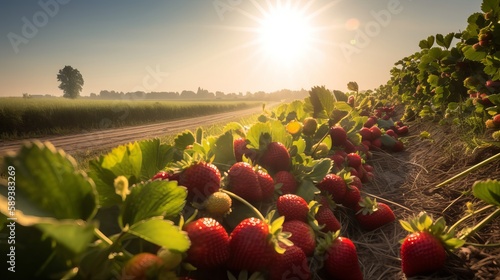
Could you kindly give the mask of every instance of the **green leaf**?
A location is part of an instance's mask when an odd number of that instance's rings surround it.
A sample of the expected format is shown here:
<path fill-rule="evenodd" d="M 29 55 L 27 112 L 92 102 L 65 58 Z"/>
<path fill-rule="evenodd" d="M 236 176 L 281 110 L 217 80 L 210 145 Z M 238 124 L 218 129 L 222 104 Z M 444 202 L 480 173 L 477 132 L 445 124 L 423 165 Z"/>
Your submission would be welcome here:
<path fill-rule="evenodd" d="M 496 180 L 488 180 L 484 181 L 479 181 L 473 184 L 473 195 L 477 198 L 482 200 L 489 204 L 500 206 L 500 181 Z"/>
<path fill-rule="evenodd" d="M 131 184 L 137 182 L 140 177 L 141 168 L 142 162 L 142 153 L 140 145 L 136 142 L 125 145 L 122 145 L 115 148 L 109 153 L 106 156 L 102 157 L 101 166 L 105 169 L 109 170 L 117 176 L 121 175 L 127 177 L 127 178 Z"/>
<path fill-rule="evenodd" d="M 142 161 L 140 175 L 140 180 L 147 180 L 153 177 L 158 171 L 163 169 L 172 159 L 168 157 L 168 151 L 173 148 L 169 145 L 163 144 L 160 143 L 160 139 L 156 138 L 156 139 L 141 141 L 138 143 L 140 147 L 142 154 Z"/>
<path fill-rule="evenodd" d="M 170 221 L 161 219 L 163 217 L 156 217 L 148 220 L 138 222 L 131 226 L 127 233 L 129 233 L 159 246 L 168 248 L 170 250 L 181 252 L 186 252 L 190 245 L 190 241 L 187 235 L 187 233 L 182 231 Z"/>
<path fill-rule="evenodd" d="M 404 229 L 409 232 L 413 232 L 416 230 L 412 227 L 411 223 L 408 222 L 403 220 L 400 220 L 399 222 L 403 229 Z"/>
<path fill-rule="evenodd" d="M 176 217 L 182 210 L 185 204 L 185 200 L 187 195 L 187 189 L 181 186 L 178 186 L 177 181 L 150 181 L 150 182 L 138 184 L 132 187 L 130 192 L 125 201 L 122 210 L 122 225 L 124 226 L 128 224 L 131 225 L 143 220 L 158 216 L 163 216 L 168 219 Z"/>
<path fill-rule="evenodd" d="M 495 12 L 499 10 L 500 5 L 500 1 L 498 0 L 483 0 L 483 2 L 481 6 L 481 10 L 485 13 L 491 11 Z"/>
<path fill-rule="evenodd" d="M 464 46 L 462 50 L 464 54 L 465 58 L 466 58 L 473 61 L 480 61 L 485 58 L 486 58 L 487 54 L 486 52 L 482 51 L 477 51 L 471 46 Z"/>
<path fill-rule="evenodd" d="M 13 166 L 16 171 L 16 197 L 24 197 L 27 205 L 31 205 L 41 210 L 45 215 L 59 219 L 79 219 L 86 220 L 92 217 L 96 213 L 98 204 L 96 188 L 94 182 L 88 178 L 86 174 L 78 171 L 74 160 L 71 156 L 67 155 L 61 150 L 57 151 L 53 145 L 47 142 L 43 144 L 38 141 L 34 141 L 23 146 L 16 156 L 5 156 L 5 166 Z M 18 203 L 16 209 L 23 210 L 24 205 Z"/>
<path fill-rule="evenodd" d="M 308 180 L 303 180 L 299 186 L 297 190 L 296 195 L 297 195 L 303 198 L 308 202 L 314 199 L 316 193 L 319 193 L 320 191 L 314 184 L 314 183 Z"/>
<path fill-rule="evenodd" d="M 245 138 L 249 141 L 249 145 L 253 147 L 254 148 L 258 149 L 260 145 L 260 135 L 266 133 L 271 134 L 271 129 L 269 123 L 263 123 L 257 122 L 252 125 L 249 129 L 247 133 L 247 138 Z"/>
<path fill-rule="evenodd" d="M 181 150 L 185 149 L 187 146 L 192 145 L 194 144 L 196 139 L 195 138 L 194 134 L 191 131 L 187 130 L 181 133 L 180 133 L 175 137 L 174 142 L 175 147 Z"/>
<path fill-rule="evenodd" d="M 216 163 L 227 164 L 232 163 L 236 161 L 234 154 L 233 143 L 233 135 L 231 131 L 227 131 L 227 132 L 219 136 L 216 140 L 212 149 L 213 154 L 214 153 L 215 157 L 214 162 Z"/>
<path fill-rule="evenodd" d="M 428 80 L 427 78 L 427 82 L 432 86 L 435 87 L 437 87 L 439 83 L 439 76 L 435 75 L 429 75 Z"/>
<path fill-rule="evenodd" d="M 66 221 L 61 221 L 49 223 L 45 223 L 43 222 L 36 225 L 45 235 L 50 237 L 56 242 L 69 250 L 74 254 L 77 255 L 84 252 L 92 241 L 94 237 L 94 225 L 86 223 L 80 220 L 79 221 L 73 220 L 64 220 Z"/>
<path fill-rule="evenodd" d="M 419 47 L 422 49 L 430 49 L 434 43 L 434 36 L 430 36 L 425 40 L 421 40 L 419 44 Z"/>

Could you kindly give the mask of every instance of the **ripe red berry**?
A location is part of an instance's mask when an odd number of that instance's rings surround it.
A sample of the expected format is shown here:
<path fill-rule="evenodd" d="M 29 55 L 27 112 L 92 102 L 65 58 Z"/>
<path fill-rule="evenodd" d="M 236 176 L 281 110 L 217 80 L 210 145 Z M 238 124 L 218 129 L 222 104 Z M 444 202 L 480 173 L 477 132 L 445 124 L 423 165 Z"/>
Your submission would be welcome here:
<path fill-rule="evenodd" d="M 440 269 L 444 266 L 446 259 L 446 253 L 442 244 L 432 234 L 425 232 L 417 232 L 409 234 L 404 240 L 401 246 L 401 250 L 402 269 L 407 277 L 434 272 Z"/>
<path fill-rule="evenodd" d="M 273 178 L 275 184 L 282 184 L 280 188 L 282 194 L 287 194 L 294 193 L 297 191 L 298 185 L 296 180 L 293 174 L 287 171 L 280 171 L 275 174 Z"/>
<path fill-rule="evenodd" d="M 308 204 L 303 198 L 297 195 L 293 194 L 286 194 L 279 197 L 276 204 L 278 211 L 281 216 L 285 216 L 285 221 L 298 220 L 302 221 L 306 221 L 307 217 L 309 211 Z"/>

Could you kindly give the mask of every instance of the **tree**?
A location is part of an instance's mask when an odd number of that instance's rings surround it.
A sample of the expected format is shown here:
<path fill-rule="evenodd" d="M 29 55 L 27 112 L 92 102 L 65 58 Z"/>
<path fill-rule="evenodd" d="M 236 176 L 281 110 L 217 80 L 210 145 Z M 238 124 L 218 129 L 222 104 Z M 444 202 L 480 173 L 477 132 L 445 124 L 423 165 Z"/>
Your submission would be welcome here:
<path fill-rule="evenodd" d="M 57 79 L 60 83 L 59 87 L 64 93 L 63 97 L 70 98 L 76 98 L 80 95 L 84 82 L 83 78 L 80 72 L 76 69 L 70 66 L 66 66 L 58 72 Z"/>

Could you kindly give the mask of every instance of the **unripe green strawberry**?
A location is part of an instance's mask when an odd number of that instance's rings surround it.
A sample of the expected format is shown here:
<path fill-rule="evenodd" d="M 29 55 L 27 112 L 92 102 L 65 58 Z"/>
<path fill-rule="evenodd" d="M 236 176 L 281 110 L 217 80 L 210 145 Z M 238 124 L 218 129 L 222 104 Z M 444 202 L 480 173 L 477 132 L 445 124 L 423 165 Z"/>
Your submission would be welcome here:
<path fill-rule="evenodd" d="M 191 242 L 191 245 L 187 252 L 187 261 L 198 268 L 205 268 L 203 269 L 214 268 L 222 265 L 229 259 L 229 237 L 226 231 L 222 225 L 214 219 L 205 217 L 184 225 L 183 230 L 186 231 Z"/>
<path fill-rule="evenodd" d="M 303 122 L 303 128 L 302 132 L 304 135 L 311 136 L 315 134 L 318 124 L 316 120 L 316 119 L 309 117 L 307 118 L 305 118 Z"/>
<path fill-rule="evenodd" d="M 211 215 L 216 217 L 220 217 L 225 215 L 229 213 L 231 209 L 232 203 L 232 201 L 229 195 L 223 192 L 218 191 L 214 193 L 207 198 L 204 203 L 204 206 L 207 212 Z"/>

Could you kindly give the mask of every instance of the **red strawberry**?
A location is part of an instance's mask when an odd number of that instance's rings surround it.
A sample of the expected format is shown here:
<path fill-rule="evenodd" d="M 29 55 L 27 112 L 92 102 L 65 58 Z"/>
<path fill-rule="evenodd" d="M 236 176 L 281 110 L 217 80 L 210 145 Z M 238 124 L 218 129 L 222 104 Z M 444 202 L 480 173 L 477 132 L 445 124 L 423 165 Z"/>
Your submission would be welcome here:
<path fill-rule="evenodd" d="M 276 203 L 277 209 L 280 215 L 285 217 L 285 221 L 298 220 L 302 221 L 306 221 L 307 217 L 309 211 L 308 204 L 303 198 L 297 195 L 293 194 L 284 194 L 278 198 Z"/>
<path fill-rule="evenodd" d="M 297 220 L 287 221 L 283 222 L 282 231 L 284 232 L 288 232 L 292 234 L 288 239 L 293 242 L 293 244 L 303 250 L 306 256 L 312 256 L 314 252 L 316 245 L 314 230 L 306 223 L 302 221 Z"/>
<path fill-rule="evenodd" d="M 404 135 L 408 134 L 409 130 L 408 126 L 401 126 L 403 127 L 398 127 L 396 133 L 401 136 Z"/>
<path fill-rule="evenodd" d="M 274 176 L 274 183 L 277 184 L 281 183 L 282 185 L 280 189 L 282 194 L 287 194 L 294 193 L 297 191 L 298 185 L 296 180 L 293 174 L 287 171 L 278 171 Z"/>
<path fill-rule="evenodd" d="M 171 173 L 164 171 L 159 171 L 158 173 L 153 176 L 151 180 L 158 180 L 156 179 L 163 180 L 179 180 L 179 173 Z"/>
<path fill-rule="evenodd" d="M 402 270 L 408 278 L 416 275 L 428 273 L 436 271 L 440 269 L 444 266 L 446 259 L 446 252 L 441 242 L 430 233 L 425 231 L 423 232 L 417 232 L 409 234 L 404 240 L 401 248 Z"/>
<path fill-rule="evenodd" d="M 397 141 L 392 148 L 392 151 L 395 152 L 400 152 L 404 150 L 405 148 L 403 142 L 399 141 Z"/>
<path fill-rule="evenodd" d="M 372 139 L 372 135 L 370 129 L 368 127 L 364 127 L 360 129 L 359 134 L 361 135 L 362 139 L 362 140 L 366 140 L 371 141 Z"/>
<path fill-rule="evenodd" d="M 388 129 L 387 131 L 386 129 L 386 134 L 396 139 L 398 138 L 398 134 L 393 130 L 392 129 Z"/>
<path fill-rule="evenodd" d="M 363 275 L 359 265 L 357 253 L 355 246 L 351 240 L 345 237 L 338 237 L 336 233 L 334 236 L 328 235 L 325 239 L 325 241 L 320 244 L 320 251 L 325 251 L 325 260 L 324 265 L 330 277 L 327 279 L 343 280 L 347 279 L 354 280 L 363 280 Z"/>
<path fill-rule="evenodd" d="M 357 152 L 356 146 L 349 140 L 346 140 L 344 144 L 342 146 L 345 151 L 345 152 L 349 153 L 353 153 Z"/>
<path fill-rule="evenodd" d="M 158 274 L 159 270 L 163 264 L 163 260 L 155 254 L 149 253 L 143 252 L 145 253 L 140 253 L 134 256 L 127 262 L 123 268 L 122 273 L 121 280 L 129 279 L 138 280 L 143 280 L 156 278 Z"/>
<path fill-rule="evenodd" d="M 187 261 L 196 267 L 202 269 L 214 268 L 222 265 L 229 259 L 229 237 L 226 231 L 222 225 L 214 219 L 206 217 L 189 223 L 184 226 L 183 230 L 186 231 L 191 242 L 191 246 L 187 252 Z"/>
<path fill-rule="evenodd" d="M 270 142 L 265 149 L 262 155 L 259 159 L 259 164 L 266 169 L 269 173 L 273 174 L 280 171 L 290 171 L 290 155 L 286 147 L 282 143 L 278 142 Z"/>
<path fill-rule="evenodd" d="M 243 155 L 249 156 L 248 155 L 250 149 L 247 148 L 247 143 L 245 139 L 241 138 L 238 138 L 233 141 L 233 145 L 234 153 L 236 161 L 241 162 L 242 160 Z"/>
<path fill-rule="evenodd" d="M 331 126 L 329 132 L 332 139 L 332 144 L 335 146 L 342 146 L 346 143 L 347 139 L 347 134 L 343 127 L 339 126 Z"/>
<path fill-rule="evenodd" d="M 258 177 L 253 168 L 249 163 L 243 162 L 238 162 L 233 164 L 228 171 L 228 186 L 231 191 L 237 195 L 250 202 L 257 202 L 262 200 L 262 191 L 260 186 Z"/>
<path fill-rule="evenodd" d="M 382 146 L 382 142 L 380 137 L 376 138 L 371 141 L 371 147 L 376 150 L 381 148 Z"/>
<path fill-rule="evenodd" d="M 188 191 L 188 197 L 193 200 L 196 201 L 204 200 L 206 197 L 219 190 L 220 187 L 221 177 L 220 173 L 216 166 L 210 163 L 204 162 L 197 162 L 184 169 L 180 174 L 179 179 L 179 185 L 185 186 Z"/>
<path fill-rule="evenodd" d="M 336 154 L 333 155 L 329 158 L 332 159 L 334 162 L 335 167 L 336 167 L 340 170 L 344 168 L 344 166 L 345 158 L 340 155 Z"/>
<path fill-rule="evenodd" d="M 424 212 L 423 212 L 408 222 L 404 221 L 400 221 L 401 226 L 411 233 L 403 239 L 400 251 L 402 268 L 403 271 L 407 277 L 431 273 L 436 271 L 444 267 L 446 260 L 446 249 L 456 249 L 462 247 L 465 241 L 453 237 L 455 234 L 453 230 L 444 231 L 447 229 L 445 221 L 442 217 L 435 221 Z"/>
<path fill-rule="evenodd" d="M 496 114 L 498 115 L 495 115 L 492 119 L 495 126 L 500 127 L 500 114 Z"/>
<path fill-rule="evenodd" d="M 293 279 L 300 280 L 307 280 L 311 279 L 311 274 L 305 253 L 297 246 L 290 246 L 286 247 L 286 251 L 282 254 L 275 253 L 272 263 L 269 269 L 269 279 L 272 280 Z"/>
<path fill-rule="evenodd" d="M 265 201 L 269 201 L 273 199 L 275 188 L 275 184 L 273 179 L 268 173 L 263 170 L 260 169 L 256 171 L 256 173 L 258 177 L 259 184 L 262 192 L 262 200 Z"/>
<path fill-rule="evenodd" d="M 331 194 L 333 199 L 335 202 L 340 204 L 346 192 L 346 188 L 347 186 L 343 178 L 335 174 L 327 174 L 320 183 L 317 184 L 318 189 L 325 193 L 330 194 Z"/>
<path fill-rule="evenodd" d="M 358 204 L 361 199 L 361 194 L 359 190 L 355 185 L 352 184 L 347 187 L 347 191 L 344 197 L 342 204 L 347 207 L 351 209 L 356 209 L 356 208 Z"/>
<path fill-rule="evenodd" d="M 348 165 L 351 167 L 356 168 L 356 169 L 360 167 L 362 163 L 362 159 L 360 155 L 356 153 L 349 153 L 346 158 L 347 160 Z"/>
<path fill-rule="evenodd" d="M 369 117 L 367 121 L 365 122 L 364 127 L 370 128 L 374 126 L 377 122 L 378 118 L 374 116 L 370 116 L 372 117 Z"/>
<path fill-rule="evenodd" d="M 330 208 L 324 205 L 321 205 L 318 209 L 317 213 L 316 213 L 315 217 L 317 221 L 320 226 L 325 226 L 320 230 L 323 232 L 334 232 L 338 231 L 341 227 L 340 223 Z"/>
<path fill-rule="evenodd" d="M 382 133 L 379 127 L 375 126 L 372 126 L 370 129 L 370 130 L 372 134 L 372 139 L 376 139 L 380 137 L 381 137 Z"/>
<path fill-rule="evenodd" d="M 240 222 L 231 233 L 229 242 L 230 252 L 230 257 L 227 264 L 229 269 L 254 271 L 261 270 L 267 266 L 271 260 L 274 253 L 274 248 L 269 236 L 270 232 L 269 227 L 264 221 L 256 218 L 247 218 Z"/>
<path fill-rule="evenodd" d="M 395 220 L 395 216 L 391 208 L 387 205 L 383 203 L 377 202 L 376 203 L 376 199 L 371 200 L 369 197 L 365 197 L 357 206 L 355 218 L 359 223 L 362 228 L 369 231 L 378 228 Z"/>

